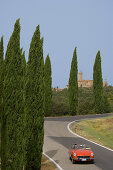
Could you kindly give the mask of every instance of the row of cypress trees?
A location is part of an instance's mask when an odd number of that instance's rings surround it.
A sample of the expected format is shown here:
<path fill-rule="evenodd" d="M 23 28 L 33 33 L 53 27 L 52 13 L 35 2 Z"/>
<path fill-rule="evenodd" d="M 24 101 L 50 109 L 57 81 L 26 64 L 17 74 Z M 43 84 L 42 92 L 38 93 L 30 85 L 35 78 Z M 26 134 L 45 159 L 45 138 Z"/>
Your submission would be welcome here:
<path fill-rule="evenodd" d="M 93 95 L 94 101 L 95 113 L 103 113 L 104 109 L 104 105 L 103 88 L 103 81 L 102 77 L 101 60 L 100 52 L 99 50 L 96 56 L 94 65 L 93 70 Z M 69 109 L 70 115 L 75 115 L 77 114 L 78 104 L 78 65 L 77 58 L 76 47 L 73 54 L 73 56 L 71 64 L 70 74 L 69 81 L 69 88 L 68 93 L 69 93 L 68 97 L 69 95 Z"/>
<path fill-rule="evenodd" d="M 40 30 L 39 26 L 37 26 L 31 41 L 29 52 L 28 62 L 26 64 L 25 54 L 20 47 L 20 20 L 18 19 L 15 23 L 13 32 L 8 43 L 6 52 L 4 60 L 3 57 L 4 52 L 3 47 L 3 37 L 1 38 L 0 45 L 0 102 L 1 124 L 1 170 L 16 170 L 14 169 L 23 170 L 39 170 L 41 167 L 41 161 L 43 144 L 44 134 L 44 116 L 45 114 L 49 115 L 51 111 L 52 87 L 51 89 L 51 65 L 49 55 L 47 55 L 46 61 L 44 65 L 43 50 L 43 39 L 40 35 Z M 44 90 L 48 90 L 47 92 Z"/>

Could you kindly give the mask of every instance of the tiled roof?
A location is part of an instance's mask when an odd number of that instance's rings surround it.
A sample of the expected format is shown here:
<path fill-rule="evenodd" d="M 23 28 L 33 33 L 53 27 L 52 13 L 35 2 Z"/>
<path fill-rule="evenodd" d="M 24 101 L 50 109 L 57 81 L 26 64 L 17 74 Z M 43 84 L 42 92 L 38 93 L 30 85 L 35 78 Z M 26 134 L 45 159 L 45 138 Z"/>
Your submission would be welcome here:
<path fill-rule="evenodd" d="M 78 80 L 78 82 L 83 82 L 90 81 L 90 82 L 94 80 Z"/>

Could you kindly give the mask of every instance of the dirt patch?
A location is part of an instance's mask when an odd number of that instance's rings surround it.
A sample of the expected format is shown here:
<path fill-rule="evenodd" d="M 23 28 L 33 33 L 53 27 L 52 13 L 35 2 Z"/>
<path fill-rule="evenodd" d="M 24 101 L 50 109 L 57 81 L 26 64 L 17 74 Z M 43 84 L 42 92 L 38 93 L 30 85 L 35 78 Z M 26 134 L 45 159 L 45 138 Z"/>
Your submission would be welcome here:
<path fill-rule="evenodd" d="M 41 170 L 57 170 L 57 168 L 52 164 L 54 163 L 50 162 L 44 155 L 42 157 Z"/>

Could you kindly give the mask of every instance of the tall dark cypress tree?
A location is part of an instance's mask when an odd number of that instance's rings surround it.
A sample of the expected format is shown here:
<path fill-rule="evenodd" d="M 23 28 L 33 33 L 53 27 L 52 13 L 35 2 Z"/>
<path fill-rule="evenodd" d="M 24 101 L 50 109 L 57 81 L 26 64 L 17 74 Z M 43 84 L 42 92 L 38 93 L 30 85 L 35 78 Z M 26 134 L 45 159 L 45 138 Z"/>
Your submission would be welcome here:
<path fill-rule="evenodd" d="M 0 46 L 0 121 L 2 124 L 2 120 L 3 108 L 3 85 L 4 73 L 3 66 L 4 68 L 4 64 L 3 61 L 4 63 L 3 58 L 4 52 L 3 41 L 3 37 L 1 37 Z M 0 130 L 0 134 L 1 134 L 3 130 L 1 127 Z M 0 158 L 2 156 L 0 151 Z M 1 138 L 0 141 L 1 143 Z"/>
<path fill-rule="evenodd" d="M 39 26 L 37 26 L 31 41 L 29 52 L 29 56 L 27 66 L 26 76 L 25 89 L 25 103 L 26 123 L 26 168 L 24 169 L 29 170 L 39 170 L 41 167 L 42 147 L 43 147 L 44 127 L 44 69 L 43 50 L 43 39 L 40 38 L 40 31 Z"/>
<path fill-rule="evenodd" d="M 1 120 L 1 115 L 3 111 L 3 73 L 4 75 L 3 70 L 3 58 L 4 52 L 3 41 L 3 37 L 1 37 L 0 46 L 0 122 Z"/>
<path fill-rule="evenodd" d="M 4 69 L 4 113 L 2 117 L 2 130 L 3 128 L 2 137 L 2 145 L 1 143 L 2 149 L 2 156 L 1 160 L 2 164 L 2 169 L 5 170 L 18 169 L 22 169 L 24 164 L 23 160 L 24 158 L 24 140 L 23 142 L 24 136 L 24 125 L 24 119 L 23 98 L 23 88 L 22 90 L 23 84 L 22 61 L 20 51 L 20 23 L 18 18 L 14 26 L 14 30 L 11 36 L 8 44 L 5 58 Z"/>
<path fill-rule="evenodd" d="M 26 63 L 25 54 L 25 50 L 22 54 L 22 60 L 23 72 L 23 76 L 25 76 L 26 70 Z"/>
<path fill-rule="evenodd" d="M 94 99 L 95 113 L 103 113 L 104 109 L 104 105 L 103 102 L 104 104 L 103 95 L 103 86 L 102 73 L 101 64 L 101 60 L 100 51 L 97 52 L 99 53 L 97 53 L 93 69 L 93 91 Z"/>
<path fill-rule="evenodd" d="M 23 51 L 23 48 L 20 51 L 21 52 L 21 57 L 22 57 L 22 68 L 23 68 L 23 76 L 25 76 L 25 73 L 26 73 L 26 59 L 25 59 L 25 51 Z M 22 51 L 23 51 L 23 52 Z"/>
<path fill-rule="evenodd" d="M 23 92 L 24 92 L 25 82 L 26 68 L 26 61 L 25 56 L 25 52 L 26 51 L 22 52 L 23 49 L 20 50 L 21 54 L 22 64 L 22 68 L 23 82 Z M 24 95 L 24 93 L 22 94 Z"/>
<path fill-rule="evenodd" d="M 68 89 L 69 95 L 69 111 L 71 115 L 75 115 L 77 114 L 78 102 L 78 71 L 77 60 L 76 47 L 73 54 L 73 56 L 71 66 L 70 74 L 69 83 L 69 91 Z"/>
<path fill-rule="evenodd" d="M 44 78 L 45 82 L 44 80 L 45 86 L 45 116 L 47 116 L 51 115 L 52 111 L 52 85 L 51 70 L 51 62 L 48 54 L 45 61 L 45 80 Z"/>

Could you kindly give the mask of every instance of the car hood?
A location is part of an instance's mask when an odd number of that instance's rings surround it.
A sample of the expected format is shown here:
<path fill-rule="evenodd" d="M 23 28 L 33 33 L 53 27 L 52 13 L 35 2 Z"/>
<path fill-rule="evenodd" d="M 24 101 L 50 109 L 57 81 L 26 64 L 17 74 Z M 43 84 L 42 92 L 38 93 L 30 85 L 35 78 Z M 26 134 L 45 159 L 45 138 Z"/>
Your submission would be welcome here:
<path fill-rule="evenodd" d="M 94 153 L 90 150 L 75 150 L 72 152 L 77 154 L 75 155 L 86 156 L 91 155 L 91 153 Z"/>

